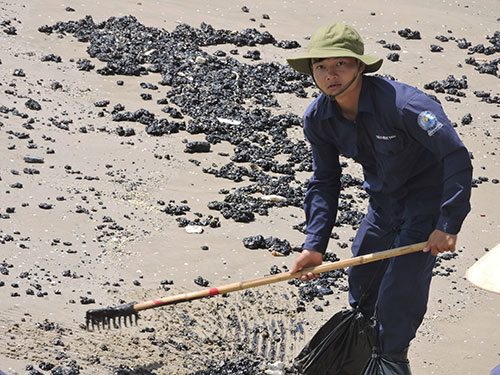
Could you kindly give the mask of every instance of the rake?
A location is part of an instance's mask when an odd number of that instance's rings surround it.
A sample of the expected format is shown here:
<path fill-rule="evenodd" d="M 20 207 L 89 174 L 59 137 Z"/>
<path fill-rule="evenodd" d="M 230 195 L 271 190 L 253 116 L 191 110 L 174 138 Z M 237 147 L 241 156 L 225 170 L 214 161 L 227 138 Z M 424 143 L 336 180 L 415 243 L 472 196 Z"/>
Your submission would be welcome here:
<path fill-rule="evenodd" d="M 87 330 L 96 328 L 118 328 L 124 326 L 137 324 L 139 317 L 137 312 L 156 307 L 171 305 L 194 300 L 233 292 L 256 287 L 298 278 L 310 272 L 314 274 L 318 274 L 377 261 L 384 259 L 416 252 L 424 249 L 427 243 L 425 242 L 415 244 L 364 255 L 308 268 L 293 274 L 286 272 L 251 280 L 243 281 L 193 292 L 185 293 L 167 297 L 138 303 L 134 302 L 111 307 L 88 310 L 86 313 L 86 324 Z"/>

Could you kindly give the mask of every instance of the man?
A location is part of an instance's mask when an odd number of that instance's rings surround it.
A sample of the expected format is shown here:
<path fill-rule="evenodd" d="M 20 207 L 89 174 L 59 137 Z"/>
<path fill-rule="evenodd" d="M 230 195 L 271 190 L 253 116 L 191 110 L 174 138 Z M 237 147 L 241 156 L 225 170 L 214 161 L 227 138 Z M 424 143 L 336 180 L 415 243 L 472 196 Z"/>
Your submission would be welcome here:
<path fill-rule="evenodd" d="M 418 89 L 404 84 L 364 74 L 377 71 L 382 64 L 382 59 L 365 55 L 363 41 L 355 29 L 342 23 L 335 23 L 320 28 L 311 37 L 307 55 L 288 59 L 289 66 L 302 73 L 311 75 L 322 93 L 307 109 L 304 116 L 304 134 L 311 146 L 313 159 L 313 174 L 309 182 L 304 204 L 307 227 L 307 234 L 303 250 L 292 268 L 292 273 L 321 264 L 336 217 L 340 185 L 341 169 L 338 155 L 352 158 L 363 166 L 364 186 L 370 198 L 367 214 L 360 225 L 352 246 L 354 256 L 419 242 L 428 241 L 424 251 L 349 269 L 349 302 L 353 307 L 357 307 L 367 316 L 375 316 L 379 323 L 379 347 L 382 357 L 390 361 L 407 363 L 407 349 L 425 315 L 431 278 L 436 254 L 448 251 L 455 251 L 457 235 L 470 208 L 470 197 L 472 168 L 468 151 L 458 137 L 440 105 Z M 317 276 L 309 273 L 301 279 L 306 280 Z"/>

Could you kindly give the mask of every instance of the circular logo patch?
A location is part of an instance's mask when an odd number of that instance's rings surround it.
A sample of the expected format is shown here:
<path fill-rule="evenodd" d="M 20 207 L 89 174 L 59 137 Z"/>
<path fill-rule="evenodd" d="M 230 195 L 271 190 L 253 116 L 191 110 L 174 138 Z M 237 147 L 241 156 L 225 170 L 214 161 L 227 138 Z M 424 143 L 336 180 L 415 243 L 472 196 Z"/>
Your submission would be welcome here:
<path fill-rule="evenodd" d="M 430 111 L 423 111 L 418 115 L 418 119 L 417 120 L 418 124 L 423 130 L 427 131 L 428 135 L 431 136 L 437 132 L 443 125 L 438 120 L 436 116 Z"/>

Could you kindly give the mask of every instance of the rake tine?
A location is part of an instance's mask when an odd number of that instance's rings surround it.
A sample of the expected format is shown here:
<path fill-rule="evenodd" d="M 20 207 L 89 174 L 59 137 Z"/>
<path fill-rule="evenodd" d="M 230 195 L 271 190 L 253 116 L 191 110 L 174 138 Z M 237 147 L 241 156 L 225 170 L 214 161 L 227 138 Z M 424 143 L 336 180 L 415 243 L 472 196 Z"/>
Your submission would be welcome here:
<path fill-rule="evenodd" d="M 108 328 L 120 328 L 122 324 L 122 316 L 123 318 L 123 324 L 127 327 L 127 317 L 130 317 L 130 325 L 132 325 L 134 320 L 131 316 L 136 315 L 136 323 L 137 321 L 137 311 L 134 310 L 135 301 L 127 304 L 99 309 L 88 310 L 86 314 L 86 326 L 88 331 L 91 326 L 93 331 L 96 325 L 100 331 L 101 325 L 103 329 Z"/>

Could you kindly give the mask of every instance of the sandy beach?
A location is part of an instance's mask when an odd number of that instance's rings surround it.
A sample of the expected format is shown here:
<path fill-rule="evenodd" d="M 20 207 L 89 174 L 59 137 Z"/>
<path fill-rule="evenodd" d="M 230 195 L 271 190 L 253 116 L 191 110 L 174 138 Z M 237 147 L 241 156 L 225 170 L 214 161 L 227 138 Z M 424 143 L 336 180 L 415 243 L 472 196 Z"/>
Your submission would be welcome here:
<path fill-rule="evenodd" d="M 474 170 L 471 209 L 460 234 L 457 253 L 437 260 L 427 315 L 410 347 L 409 356 L 414 375 L 487 374 L 500 362 L 500 296 L 476 288 L 465 279 L 466 268 L 499 243 L 500 161 L 500 51 L 500 8 L 499 0 L 455 1 L 313 1 L 91 1 L 19 0 L 0 3 L 0 374 L 227 374 L 232 365 L 244 374 L 262 374 L 278 361 L 288 368 L 307 341 L 334 313 L 347 306 L 347 275 L 341 270 L 334 280 L 326 280 L 331 293 L 317 294 L 315 287 L 286 282 L 141 312 L 138 325 L 118 329 L 88 330 L 85 325 L 86 310 L 154 299 L 289 271 L 304 240 L 301 200 L 310 172 L 300 119 L 318 90 L 287 68 L 285 59 L 305 52 L 309 35 L 320 25 L 341 21 L 355 26 L 365 40 L 365 53 L 385 58 L 379 74 L 415 86 L 439 100 L 471 154 Z M 337 259 L 349 259 L 352 237 L 368 202 L 360 186 L 361 168 L 346 158 L 343 172 L 349 179 L 342 200 L 347 207 L 327 250 Z M 255 249 L 247 244 L 259 236 L 270 241 Z M 420 39 L 405 38 L 403 31 L 419 31 Z M 136 69 L 134 74 L 124 74 L 124 68 Z M 177 69 L 166 70 L 159 62 Z"/>

